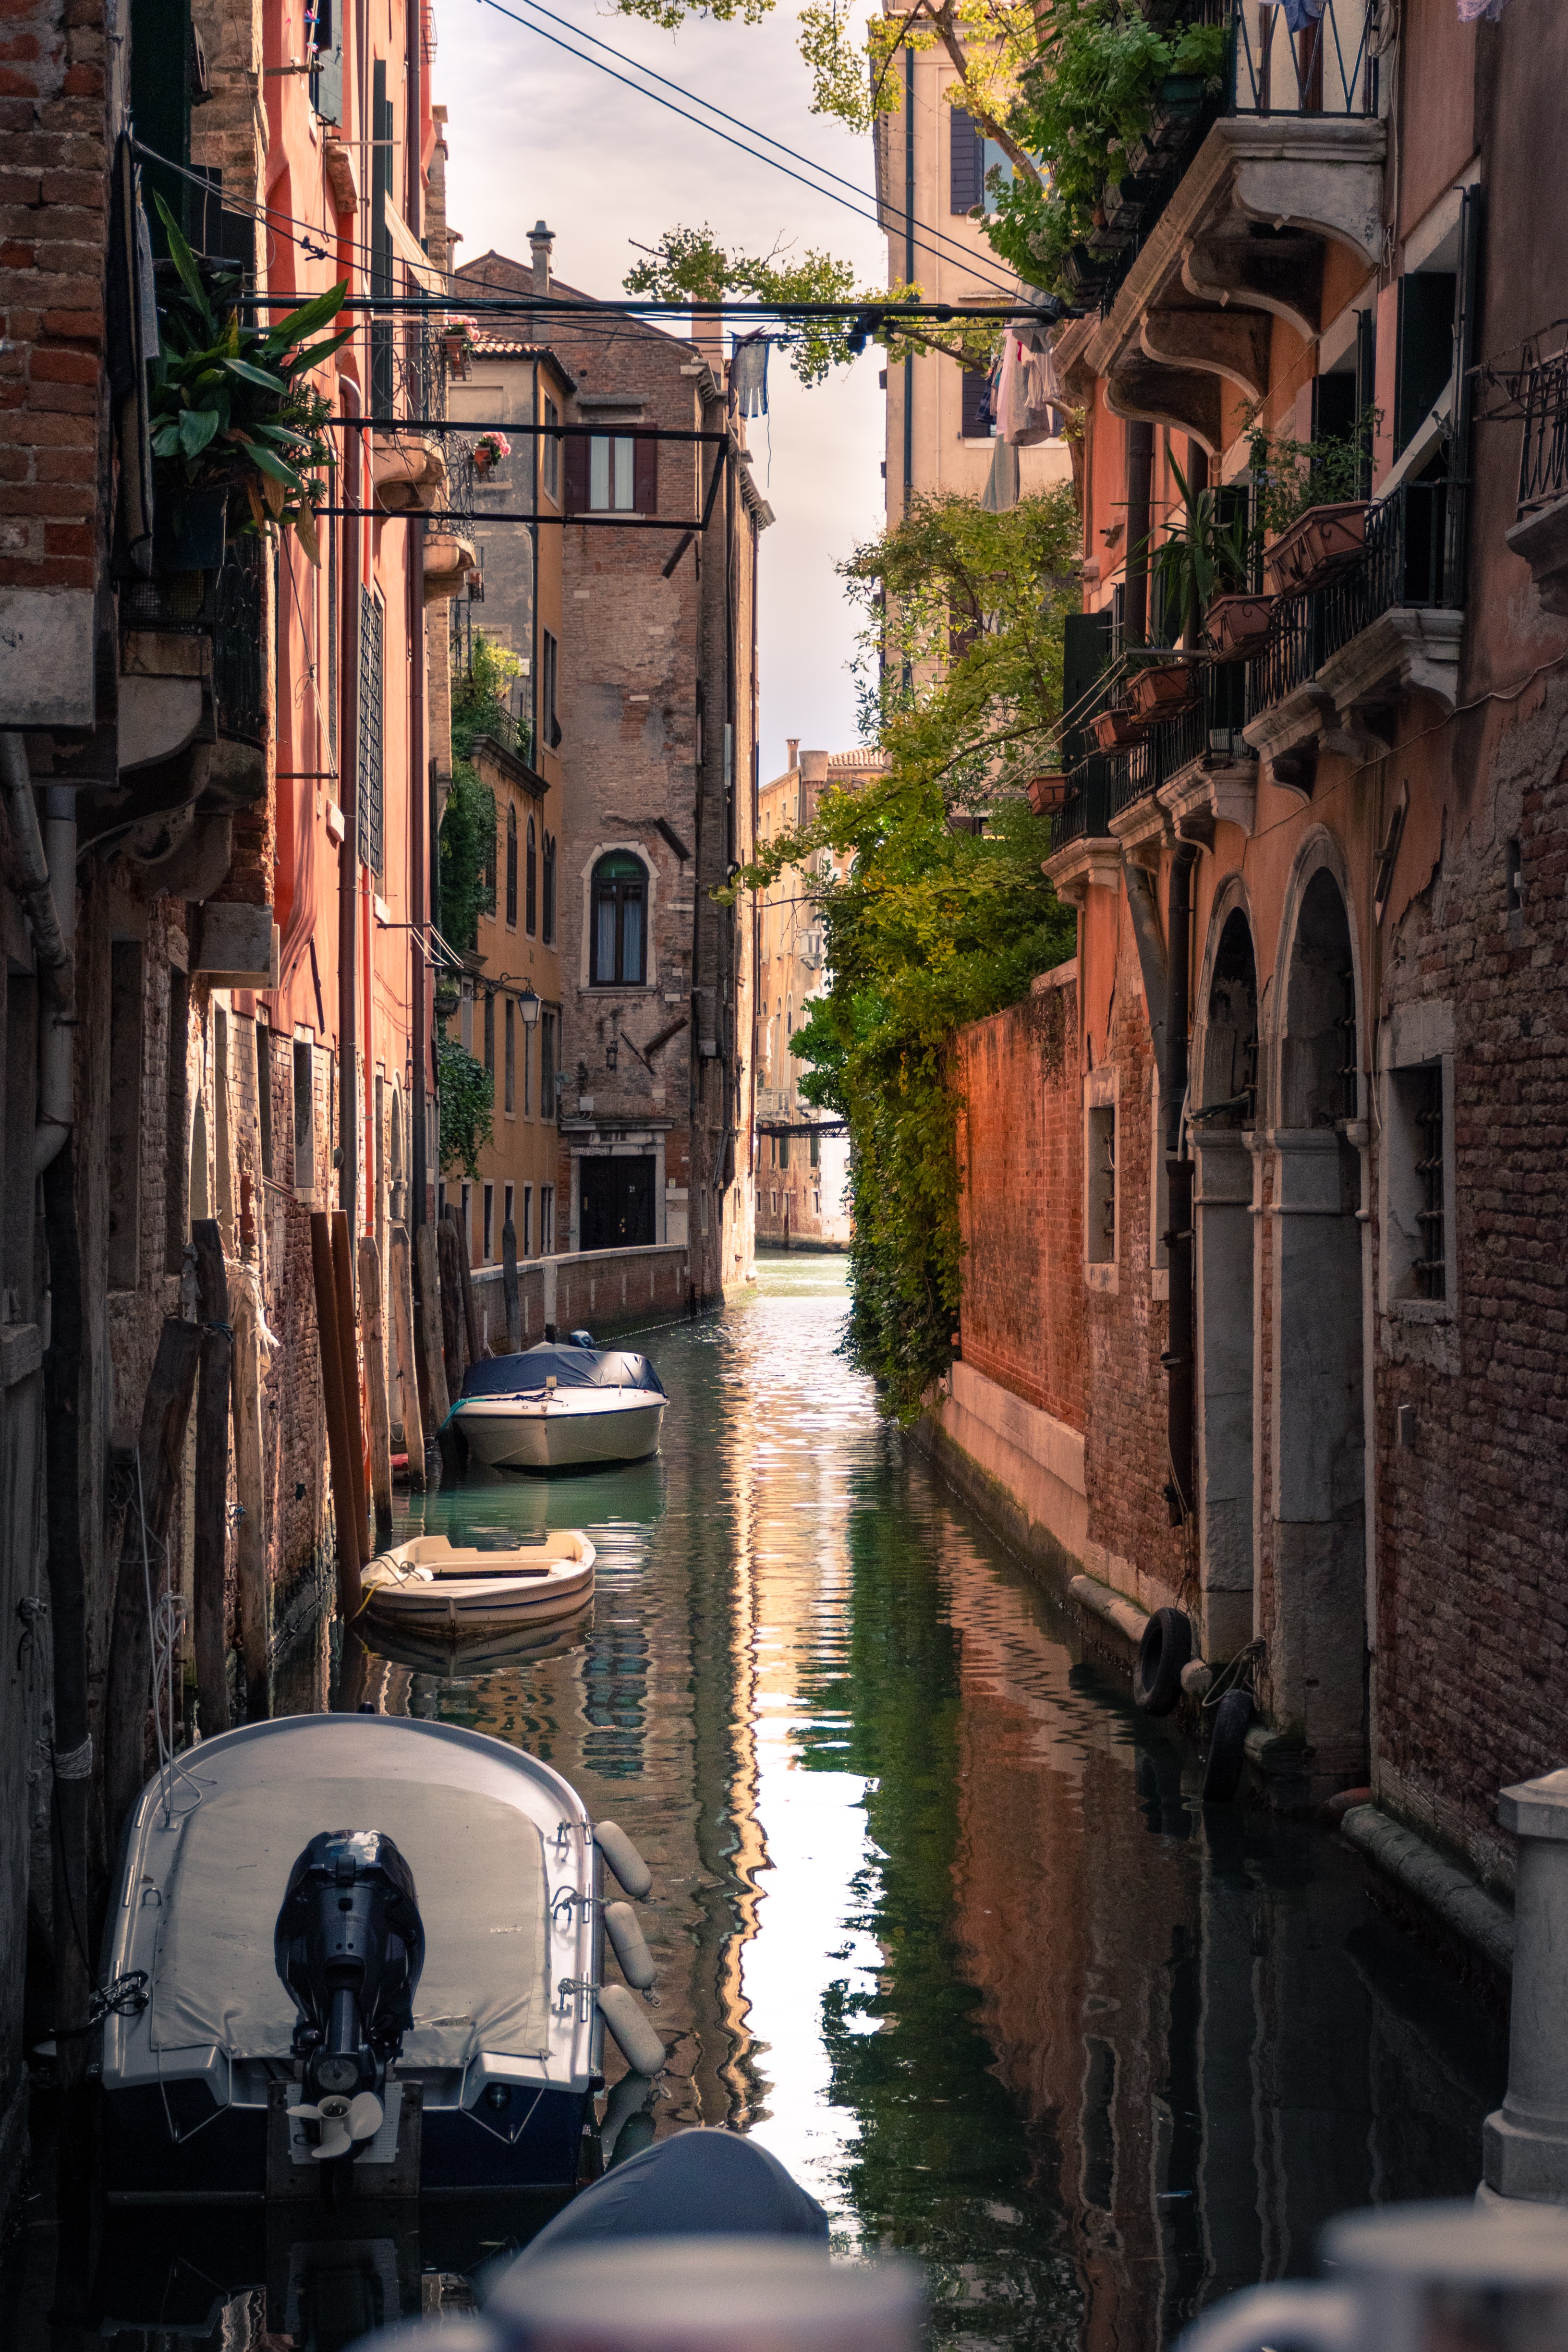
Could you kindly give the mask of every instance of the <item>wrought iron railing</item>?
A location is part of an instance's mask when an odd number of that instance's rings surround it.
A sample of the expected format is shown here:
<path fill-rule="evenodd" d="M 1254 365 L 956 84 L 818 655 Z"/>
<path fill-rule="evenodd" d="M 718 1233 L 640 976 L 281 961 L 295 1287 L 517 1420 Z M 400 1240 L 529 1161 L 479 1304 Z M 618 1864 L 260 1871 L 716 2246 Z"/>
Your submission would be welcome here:
<path fill-rule="evenodd" d="M 1322 0 L 1321 13 L 1292 32 L 1286 8 L 1265 0 L 1233 0 L 1229 111 L 1241 114 L 1372 116 L 1378 111 L 1378 60 L 1374 47 L 1380 0 Z"/>
<path fill-rule="evenodd" d="M 214 661 L 213 689 L 218 734 L 262 746 L 268 735 L 266 642 L 266 572 L 270 555 L 269 543 L 257 535 L 231 541 L 212 591 Z"/>
<path fill-rule="evenodd" d="M 1068 772 L 1068 790 L 1061 806 L 1051 815 L 1051 844 L 1053 853 L 1076 840 L 1104 835 L 1110 813 L 1110 763 L 1102 754 L 1093 754 Z"/>
<path fill-rule="evenodd" d="M 1518 507 L 1520 518 L 1568 495 L 1568 352 L 1533 367 L 1521 389 L 1524 404 L 1524 427 Z"/>

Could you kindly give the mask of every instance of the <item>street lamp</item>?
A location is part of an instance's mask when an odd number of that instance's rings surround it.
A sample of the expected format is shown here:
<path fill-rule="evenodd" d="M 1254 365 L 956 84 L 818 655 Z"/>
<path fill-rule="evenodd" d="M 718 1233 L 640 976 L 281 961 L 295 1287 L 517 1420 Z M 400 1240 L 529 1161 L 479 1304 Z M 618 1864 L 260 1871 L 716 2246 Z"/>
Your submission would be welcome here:
<path fill-rule="evenodd" d="M 541 1001 L 530 982 L 526 982 L 518 1000 L 520 1013 L 525 1028 L 531 1029 L 537 1024 L 541 1007 Z"/>

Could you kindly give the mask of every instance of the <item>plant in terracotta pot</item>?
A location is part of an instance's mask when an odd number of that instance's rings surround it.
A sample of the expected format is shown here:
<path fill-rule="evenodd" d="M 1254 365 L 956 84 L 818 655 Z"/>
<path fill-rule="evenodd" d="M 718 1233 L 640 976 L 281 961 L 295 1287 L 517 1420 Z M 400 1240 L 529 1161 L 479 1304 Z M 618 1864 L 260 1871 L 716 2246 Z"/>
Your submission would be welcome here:
<path fill-rule="evenodd" d="M 1147 730 L 1145 719 L 1130 708 L 1113 708 L 1096 716 L 1091 723 L 1097 744 L 1101 751 L 1110 753 L 1124 750 L 1142 740 Z"/>
<path fill-rule="evenodd" d="M 1258 520 L 1271 541 L 1264 559 L 1269 583 L 1277 594 L 1302 594 L 1329 584 L 1353 566 L 1364 547 L 1371 452 L 1381 414 L 1369 406 L 1348 435 L 1301 441 L 1255 427 L 1248 439 Z"/>
<path fill-rule="evenodd" d="M 439 341 L 449 373 L 459 378 L 467 376 L 476 330 L 475 319 L 466 315 L 451 315 L 444 321 L 439 331 Z"/>
<path fill-rule="evenodd" d="M 1184 505 L 1167 523 L 1164 540 L 1148 541 L 1145 548 L 1165 636 L 1193 643 L 1203 621 L 1218 599 L 1247 590 L 1253 554 L 1261 539 L 1261 528 L 1247 521 L 1245 508 L 1225 491 L 1206 488 L 1194 492 L 1175 458 L 1170 464 Z"/>
<path fill-rule="evenodd" d="M 481 477 L 487 475 L 504 459 L 511 455 L 511 446 L 503 434 L 492 431 L 480 436 L 474 446 L 473 461 L 476 473 Z"/>
<path fill-rule="evenodd" d="M 205 273 L 160 195 L 159 205 L 179 289 L 159 304 L 160 352 L 150 372 L 151 436 L 161 500 L 172 509 L 176 546 L 190 541 L 201 507 L 219 501 L 230 522 L 241 499 L 241 531 L 292 528 L 311 561 L 320 562 L 313 508 L 327 496 L 321 476 L 336 463 L 325 429 L 330 405 L 305 380 L 347 341 L 348 331 L 315 342 L 310 339 L 339 313 L 347 289 L 342 283 L 265 329 L 242 322 L 237 300 L 242 286 L 237 276 Z"/>
<path fill-rule="evenodd" d="M 1031 809 L 1037 816 L 1045 817 L 1053 814 L 1063 805 L 1068 793 L 1068 780 L 1065 772 L 1054 771 L 1034 776 L 1027 780 L 1026 789 Z"/>

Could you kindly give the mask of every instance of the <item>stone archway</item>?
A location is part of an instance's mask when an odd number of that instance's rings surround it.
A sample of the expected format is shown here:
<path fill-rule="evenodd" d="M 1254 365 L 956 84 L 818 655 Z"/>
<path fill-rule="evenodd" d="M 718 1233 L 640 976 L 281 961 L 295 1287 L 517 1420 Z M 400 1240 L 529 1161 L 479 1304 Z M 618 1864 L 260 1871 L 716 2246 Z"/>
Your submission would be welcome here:
<path fill-rule="evenodd" d="M 1267 1681 L 1277 1730 L 1304 1745 L 1306 1770 L 1315 1790 L 1365 1779 L 1368 1656 L 1365 1591 L 1366 1453 L 1363 1401 L 1363 1187 L 1359 992 L 1346 896 L 1320 844 L 1299 877 L 1286 938 L 1278 1037 L 1276 1124 L 1268 1136 L 1273 1153 L 1270 1485 L 1273 1583 Z"/>
<path fill-rule="evenodd" d="M 1258 1120 L 1258 992 L 1251 922 L 1244 905 L 1221 901 L 1212 920 L 1193 1118 L 1195 1318 L 1196 1484 L 1201 1595 L 1200 1648 L 1206 1658 L 1227 1659 L 1253 1635 L 1255 1612 L 1254 1396 L 1256 1302 L 1252 1131 Z"/>

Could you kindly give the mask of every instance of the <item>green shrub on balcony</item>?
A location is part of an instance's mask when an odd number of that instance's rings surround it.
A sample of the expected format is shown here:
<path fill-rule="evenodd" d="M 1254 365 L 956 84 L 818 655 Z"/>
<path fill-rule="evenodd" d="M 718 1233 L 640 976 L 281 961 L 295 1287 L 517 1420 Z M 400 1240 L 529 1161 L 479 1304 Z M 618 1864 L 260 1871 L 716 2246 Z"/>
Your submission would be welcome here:
<path fill-rule="evenodd" d="M 1219 89 L 1227 37 L 1221 25 L 1176 26 L 1162 34 L 1130 0 L 1058 0 L 1044 21 L 1040 61 L 1025 75 L 1011 125 L 1019 142 L 1045 167 L 1047 184 L 1039 187 L 1020 176 L 992 190 L 994 210 L 985 226 L 990 243 L 1026 281 L 1045 289 L 1069 290 L 1067 258 L 1093 235 L 1108 184 L 1122 180 L 1133 151 L 1155 129 L 1163 85 L 1180 78 L 1212 94 Z"/>

